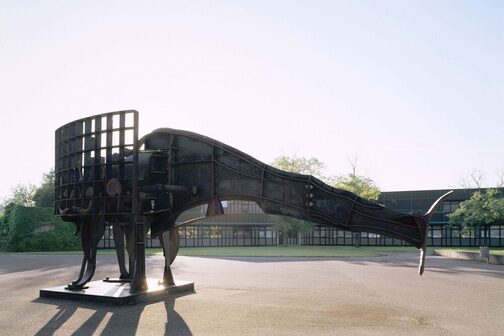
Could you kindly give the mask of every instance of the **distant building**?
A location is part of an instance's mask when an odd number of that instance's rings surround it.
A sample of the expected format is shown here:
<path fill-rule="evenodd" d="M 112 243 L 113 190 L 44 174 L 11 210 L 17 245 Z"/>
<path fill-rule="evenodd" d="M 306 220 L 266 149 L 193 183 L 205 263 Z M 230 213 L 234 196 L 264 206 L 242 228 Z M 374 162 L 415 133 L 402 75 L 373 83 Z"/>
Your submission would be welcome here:
<path fill-rule="evenodd" d="M 429 190 L 407 191 L 400 191 L 382 192 L 378 201 L 386 207 L 398 212 L 409 213 L 425 213 L 434 202 L 438 198 L 452 189 L 445 189 L 441 190 Z M 471 196 L 478 189 L 454 189 L 454 192 L 450 195 L 443 202 L 435 211 L 431 219 L 431 224 L 446 225 L 449 220 L 448 215 L 454 212 L 458 207 L 461 202 L 470 198 Z"/>
<path fill-rule="evenodd" d="M 312 232 L 305 234 L 290 233 L 286 234 L 278 233 L 274 226 L 275 222 L 273 217 L 264 213 L 255 202 L 231 200 L 222 202 L 225 216 L 204 219 L 193 224 L 179 229 L 181 247 L 214 246 L 268 246 L 286 244 L 315 245 L 355 245 L 358 239 L 359 244 L 365 246 L 395 246 L 408 245 L 402 241 L 371 233 L 363 233 L 359 235 L 335 228 L 316 225 Z M 439 205 L 433 214 L 428 235 L 429 239 L 428 246 L 480 246 L 482 237 L 481 230 L 477 229 L 466 231 L 460 228 L 448 225 L 448 215 L 454 212 L 461 202 L 470 198 L 477 189 L 456 189 L 443 203 Z M 438 197 L 450 190 L 418 190 L 416 191 L 400 191 L 382 192 L 379 199 L 380 203 L 386 207 L 399 212 L 408 213 L 425 213 Z M 504 224 L 492 227 L 490 234 L 490 246 L 504 246 Z M 179 218 L 179 222 L 198 217 L 204 216 L 206 212 L 206 204 L 183 213 Z M 113 237 L 109 228 L 99 246 L 106 249 L 114 247 Z M 159 240 L 155 237 L 148 236 L 146 247 L 159 247 Z"/>

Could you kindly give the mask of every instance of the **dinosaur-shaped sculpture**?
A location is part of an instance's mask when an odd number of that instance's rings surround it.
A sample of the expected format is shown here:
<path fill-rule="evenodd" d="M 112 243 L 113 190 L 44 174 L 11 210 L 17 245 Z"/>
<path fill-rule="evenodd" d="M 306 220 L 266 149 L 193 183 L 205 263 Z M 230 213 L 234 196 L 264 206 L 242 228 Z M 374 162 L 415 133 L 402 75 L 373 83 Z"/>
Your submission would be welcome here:
<path fill-rule="evenodd" d="M 132 290 L 145 290 L 145 259 L 143 247 L 145 233 L 149 228 L 152 235 L 160 236 L 166 257 L 164 279 L 165 285 L 173 285 L 174 281 L 170 268 L 178 250 L 178 227 L 194 222 L 176 223 L 180 214 L 196 206 L 208 204 L 207 217 L 223 215 L 222 200 L 244 200 L 256 202 L 265 213 L 293 217 L 356 232 L 369 232 L 403 240 L 421 250 L 419 273 L 423 274 L 427 234 L 430 216 L 435 208 L 449 193 L 440 197 L 426 214 L 405 214 L 396 212 L 344 190 L 336 189 L 311 176 L 286 172 L 267 165 L 234 148 L 205 136 L 190 132 L 166 128 L 158 129 L 136 141 L 138 113 L 134 111 L 120 111 L 82 119 L 66 125 L 56 131 L 56 209 L 63 219 L 74 222 L 80 231 L 84 257 L 79 277 L 67 288 L 82 289 L 94 274 L 97 245 L 107 224 L 113 225 L 121 277 L 128 278 L 133 274 Z M 125 233 L 130 258 L 130 273 L 126 271 L 122 243 Z M 134 140 L 128 143 L 125 139 L 125 133 L 132 130 Z M 126 118 L 132 114 L 135 121 L 132 126 L 126 125 Z M 114 144 L 115 132 L 119 140 Z"/>

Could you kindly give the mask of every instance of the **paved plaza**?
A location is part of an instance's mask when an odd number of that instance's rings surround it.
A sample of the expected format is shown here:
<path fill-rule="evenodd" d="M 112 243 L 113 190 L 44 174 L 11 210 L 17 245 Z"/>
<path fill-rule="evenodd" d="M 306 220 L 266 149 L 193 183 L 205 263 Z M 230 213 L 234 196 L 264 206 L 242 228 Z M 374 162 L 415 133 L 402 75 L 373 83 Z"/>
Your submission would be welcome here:
<path fill-rule="evenodd" d="M 115 306 L 38 298 L 39 289 L 65 284 L 78 274 L 80 259 L 79 255 L 0 255 L 0 335 L 346 335 L 502 335 L 504 328 L 504 266 L 483 264 L 476 262 L 445 259 L 440 257 L 428 257 L 426 271 L 421 278 L 416 272 L 418 255 L 411 253 L 400 253 L 376 258 L 304 259 L 272 258 L 214 258 L 178 257 L 174 264 L 175 279 L 195 281 L 195 293 L 166 299 L 160 302 L 123 306 Z M 118 274 L 114 255 L 99 255 L 96 279 Z M 146 260 L 148 277 L 161 277 L 163 257 L 151 256 Z"/>

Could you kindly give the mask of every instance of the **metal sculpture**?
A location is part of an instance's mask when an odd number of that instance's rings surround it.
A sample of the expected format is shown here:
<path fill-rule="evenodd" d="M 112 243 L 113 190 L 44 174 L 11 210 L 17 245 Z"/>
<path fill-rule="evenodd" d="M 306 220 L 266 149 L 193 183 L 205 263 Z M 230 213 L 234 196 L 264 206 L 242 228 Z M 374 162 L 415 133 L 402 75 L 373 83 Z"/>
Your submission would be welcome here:
<path fill-rule="evenodd" d="M 81 238 L 84 255 L 79 276 L 66 288 L 76 290 L 84 288 L 95 272 L 97 245 L 104 232 L 105 225 L 112 225 L 115 239 L 120 272 L 120 281 L 131 281 L 131 291 L 141 291 L 146 289 L 144 240 L 147 230 L 160 237 L 165 255 L 164 285 L 169 286 L 175 284 L 170 266 L 177 255 L 179 240 L 177 227 L 189 224 L 198 219 L 176 224 L 176 220 L 183 211 L 208 203 L 206 217 L 223 215 L 222 200 L 244 200 L 256 202 L 265 213 L 293 217 L 356 232 L 369 232 L 403 240 L 421 250 L 419 273 L 423 273 L 429 219 L 434 209 L 447 194 L 438 199 L 426 214 L 405 214 L 396 212 L 361 198 L 350 192 L 333 188 L 314 177 L 282 171 L 265 164 L 234 148 L 207 137 L 190 132 L 166 128 L 158 129 L 138 140 L 138 111 L 120 111 L 93 116 L 72 122 L 56 130 L 56 181 L 55 212 L 65 220 L 75 223 Z M 124 238 L 130 259 L 128 272 L 125 265 Z"/>

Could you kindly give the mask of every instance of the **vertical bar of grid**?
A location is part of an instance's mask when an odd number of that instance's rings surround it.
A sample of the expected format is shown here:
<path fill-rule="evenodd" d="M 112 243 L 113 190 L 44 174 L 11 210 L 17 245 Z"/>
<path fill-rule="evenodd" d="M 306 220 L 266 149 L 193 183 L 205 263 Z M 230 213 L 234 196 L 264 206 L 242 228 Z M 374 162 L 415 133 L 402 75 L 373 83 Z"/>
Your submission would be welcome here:
<path fill-rule="evenodd" d="M 76 160 L 77 166 L 75 171 L 76 175 L 76 183 L 75 194 L 77 199 L 78 197 L 79 202 L 78 206 L 84 207 L 83 200 L 83 181 L 84 183 L 83 174 L 83 168 L 84 164 L 83 159 L 83 141 L 84 143 L 83 134 L 83 120 L 78 120 L 75 124 L 76 143 L 75 144 Z"/>
<path fill-rule="evenodd" d="M 79 146 L 78 127 L 77 128 L 78 122 L 71 123 L 71 140 L 72 158 L 71 177 L 72 175 L 72 204 L 76 206 L 82 206 L 80 196 L 78 193 L 79 179 L 79 170 L 80 172 L 79 161 L 80 150 Z"/>
<path fill-rule="evenodd" d="M 107 114 L 106 135 L 106 176 L 106 180 L 112 178 L 112 153 L 113 147 L 112 149 L 113 142 L 112 144 L 113 132 L 113 114 L 109 114 L 108 116 Z"/>
<path fill-rule="evenodd" d="M 93 197 L 95 198 L 95 202 L 98 203 L 98 208 L 104 209 L 105 207 L 103 203 L 105 199 L 96 199 L 100 195 L 100 191 L 102 186 L 102 176 L 101 172 L 102 168 L 101 163 L 101 135 L 102 125 L 101 123 L 102 119 L 101 115 L 94 117 L 94 126 L 95 124 L 94 133 L 94 154 L 93 177 Z"/>
<path fill-rule="evenodd" d="M 84 172 L 84 181 L 83 190 L 82 190 L 85 202 L 85 205 L 89 205 L 89 203 L 93 200 L 94 194 L 88 194 L 88 188 L 92 188 L 90 189 L 93 190 L 93 184 L 92 180 L 94 180 L 93 173 L 94 169 L 92 165 L 91 153 L 96 156 L 96 152 L 94 152 L 93 143 L 92 143 L 96 136 L 93 139 L 93 134 L 94 130 L 92 127 L 92 118 L 88 118 L 84 120 L 83 149 L 84 148 L 83 162 Z"/>
<path fill-rule="evenodd" d="M 70 123 L 68 126 L 68 173 L 67 196 L 72 206 L 78 206 L 75 203 L 75 174 L 74 170 L 75 164 L 75 150 L 74 146 L 75 136 L 74 127 L 74 123 Z"/>
<path fill-rule="evenodd" d="M 112 153 L 113 147 L 112 149 L 113 142 L 112 144 L 113 132 L 113 116 L 116 114 L 109 114 L 106 118 L 106 140 L 105 163 L 105 180 L 108 181 L 112 178 Z M 106 194 L 107 202 L 107 207 L 106 211 L 112 213 L 118 213 L 118 208 L 117 199 L 116 195 L 110 195 Z"/>
<path fill-rule="evenodd" d="M 71 152 L 70 157 L 71 157 L 70 164 L 70 173 L 72 185 L 71 187 L 72 205 L 76 206 L 80 206 L 79 199 L 77 192 L 77 188 L 79 180 L 78 171 L 78 143 L 76 127 L 77 123 L 74 122 L 70 124 L 70 136 L 69 143 Z"/>
<path fill-rule="evenodd" d="M 132 211 L 134 232 L 136 240 L 135 249 L 135 263 L 134 278 L 131 284 L 131 290 L 134 291 L 145 290 L 147 287 L 145 272 L 145 247 L 144 226 L 140 218 L 138 199 L 138 187 L 137 183 L 138 179 L 138 114 L 135 110 L 133 113 L 134 120 L 133 137 L 133 164 L 132 171 L 133 169 L 132 178 Z"/>
<path fill-rule="evenodd" d="M 120 130 L 119 139 L 119 159 L 118 176 L 119 180 L 121 180 L 125 177 L 124 170 L 125 144 L 125 132 L 126 122 L 125 113 L 121 113 L 120 116 L 119 126 Z"/>
<path fill-rule="evenodd" d="M 54 146 L 55 150 L 55 161 L 54 165 L 55 169 L 55 183 L 54 187 L 55 191 L 54 195 L 55 195 L 54 199 L 53 208 L 54 214 L 59 214 L 58 204 L 59 196 L 58 180 L 59 166 L 59 129 L 55 131 L 55 142 Z"/>
<path fill-rule="evenodd" d="M 68 140 L 69 134 L 68 126 L 67 126 L 63 128 L 63 144 L 62 149 L 63 147 L 64 162 L 63 187 L 63 195 L 62 195 L 65 200 L 65 207 L 70 207 L 70 204 L 68 200 L 68 192 L 69 170 L 69 164 L 70 166 L 68 152 L 69 154 L 69 144 Z"/>

